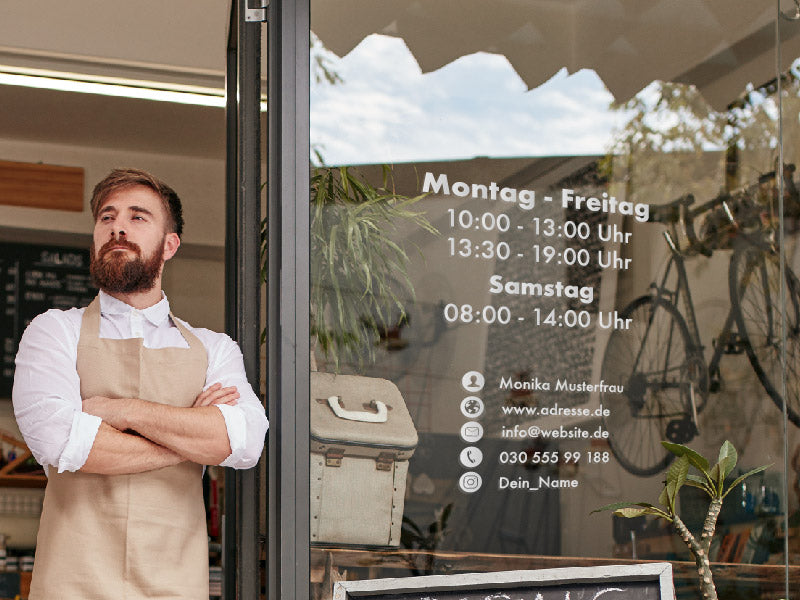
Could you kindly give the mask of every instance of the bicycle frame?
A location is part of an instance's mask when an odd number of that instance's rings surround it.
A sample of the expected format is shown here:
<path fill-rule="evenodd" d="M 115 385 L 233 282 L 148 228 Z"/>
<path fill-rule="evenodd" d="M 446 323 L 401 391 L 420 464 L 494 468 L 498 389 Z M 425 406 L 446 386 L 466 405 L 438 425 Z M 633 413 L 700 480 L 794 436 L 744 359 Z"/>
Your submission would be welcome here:
<path fill-rule="evenodd" d="M 699 363 L 706 369 L 709 375 L 709 391 L 715 392 L 719 390 L 720 374 L 719 365 L 723 356 L 730 345 L 736 343 L 737 335 L 734 331 L 735 315 L 733 305 L 730 306 L 722 328 L 714 340 L 714 352 L 708 361 L 705 360 L 705 347 L 702 342 L 685 265 L 685 257 L 678 249 L 668 232 L 663 232 L 670 252 L 670 257 L 660 282 L 653 282 L 650 286 L 652 292 L 658 299 L 668 302 L 677 308 L 687 324 L 693 347 L 691 349 Z M 673 289 L 668 286 L 668 282 L 673 271 L 677 279 Z M 692 406 L 692 413 L 696 421 L 696 406 Z"/>
<path fill-rule="evenodd" d="M 779 389 L 780 380 L 772 374 L 776 371 L 775 352 L 781 342 L 778 329 L 783 323 L 777 298 L 779 281 L 788 291 L 790 335 L 795 366 L 800 352 L 800 282 L 789 268 L 778 270 L 774 258 L 777 252 L 770 214 L 765 214 L 763 193 L 760 187 L 733 193 L 725 193 L 693 209 L 694 196 L 689 194 L 652 209 L 649 221 L 666 225 L 664 235 L 669 251 L 664 266 L 650 284 L 648 293 L 635 298 L 623 308 L 624 316 L 637 318 L 639 327 L 629 335 L 624 332 L 614 332 L 608 342 L 602 372 L 622 381 L 626 392 L 603 397 L 615 410 L 617 417 L 606 421 L 610 434 L 611 449 L 626 469 L 635 475 L 650 476 L 665 468 L 671 458 L 669 453 L 661 453 L 658 441 L 665 438 L 674 443 L 687 443 L 698 434 L 698 414 L 704 407 L 710 393 L 721 389 L 720 366 L 723 354 L 746 354 L 756 375 L 772 400 L 789 413 L 789 418 L 800 428 L 800 384 L 794 386 L 790 401 L 795 405 L 792 412 L 783 399 L 786 392 Z M 717 250 L 731 250 L 724 295 L 728 296 L 729 309 L 707 355 L 702 341 L 708 338 L 705 331 L 701 335 L 685 261 L 696 255 L 710 256 Z M 706 215 L 700 237 L 694 233 L 694 219 L 699 215 Z M 677 239 L 686 240 L 688 246 L 682 249 L 676 244 Z M 793 370 L 794 382 L 800 381 L 800 369 Z"/>

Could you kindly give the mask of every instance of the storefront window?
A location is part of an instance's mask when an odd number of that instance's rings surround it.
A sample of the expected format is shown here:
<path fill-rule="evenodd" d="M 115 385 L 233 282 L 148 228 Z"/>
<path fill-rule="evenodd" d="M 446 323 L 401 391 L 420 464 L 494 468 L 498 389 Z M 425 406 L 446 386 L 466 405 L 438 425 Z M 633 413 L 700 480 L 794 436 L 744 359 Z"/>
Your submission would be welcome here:
<path fill-rule="evenodd" d="M 800 134 L 800 23 L 781 18 L 778 43 L 775 5 L 769 2 L 551 3 L 469 2 L 455 10 L 451 3 L 312 3 L 311 145 L 312 171 L 311 585 L 328 594 L 332 580 L 609 564 L 652 559 L 672 561 L 678 598 L 701 598 L 694 558 L 669 523 L 652 515 L 624 519 L 598 507 L 625 501 L 657 504 L 675 457 L 661 442 L 688 446 L 714 463 L 734 447 L 738 457 L 727 484 L 754 468 L 770 466 L 738 483 L 726 497 L 709 551 L 711 562 L 735 565 L 712 569 L 720 597 L 782 597 L 797 568 L 800 453 L 800 280 L 798 138 Z M 676 495 L 675 510 L 699 539 L 708 504 L 703 491 L 688 484 Z"/>

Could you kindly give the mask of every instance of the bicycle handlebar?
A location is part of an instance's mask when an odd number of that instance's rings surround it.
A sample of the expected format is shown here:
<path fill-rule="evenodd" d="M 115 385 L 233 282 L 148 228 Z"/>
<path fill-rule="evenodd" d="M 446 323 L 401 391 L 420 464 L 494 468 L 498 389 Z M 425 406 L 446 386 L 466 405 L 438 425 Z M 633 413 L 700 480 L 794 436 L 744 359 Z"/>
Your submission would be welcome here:
<path fill-rule="evenodd" d="M 649 216 L 647 222 L 658 222 L 667 224 L 676 223 L 680 220 L 683 208 L 687 207 L 695 202 L 695 198 L 693 194 L 688 194 L 664 205 L 650 205 Z"/>
<path fill-rule="evenodd" d="M 651 205 L 648 222 L 658 222 L 669 226 L 672 234 L 677 237 L 677 227 L 680 223 L 688 241 L 688 253 L 695 252 L 710 256 L 714 249 L 713 245 L 699 239 L 694 229 L 694 219 L 701 215 L 708 214 L 710 219 L 716 209 L 724 207 L 724 219 L 730 229 L 739 232 L 746 227 L 754 227 L 761 231 L 767 229 L 764 217 L 764 206 L 773 202 L 778 192 L 773 186 L 775 179 L 775 171 L 760 176 L 757 182 L 733 192 L 722 192 L 715 197 L 693 208 L 689 208 L 696 202 L 693 194 L 686 194 L 664 205 Z M 786 164 L 783 169 L 784 183 L 784 203 L 793 201 L 795 205 L 800 204 L 800 195 L 793 179 L 795 164 Z M 719 225 L 720 217 L 714 217 Z"/>
<path fill-rule="evenodd" d="M 667 224 L 676 223 L 683 217 L 692 219 L 708 211 L 713 210 L 726 202 L 730 205 L 742 202 L 746 202 L 758 194 L 766 184 L 771 184 L 775 178 L 775 170 L 759 176 L 758 182 L 747 187 L 732 192 L 722 192 L 712 199 L 696 207 L 690 211 L 683 212 L 695 202 L 695 195 L 687 194 L 663 205 L 650 205 L 650 215 L 647 222 L 659 222 Z M 784 167 L 785 199 L 792 200 L 797 200 L 800 195 L 794 183 L 792 175 L 796 169 L 795 164 L 786 164 Z"/>

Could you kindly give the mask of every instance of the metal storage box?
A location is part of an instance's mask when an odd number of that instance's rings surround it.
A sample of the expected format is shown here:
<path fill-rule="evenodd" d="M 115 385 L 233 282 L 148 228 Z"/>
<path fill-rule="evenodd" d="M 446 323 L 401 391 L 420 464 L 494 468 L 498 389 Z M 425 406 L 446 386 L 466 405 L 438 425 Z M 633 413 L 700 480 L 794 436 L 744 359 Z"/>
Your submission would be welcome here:
<path fill-rule="evenodd" d="M 311 372 L 311 421 L 310 499 L 311 508 L 310 525 L 312 543 L 378 546 L 399 546 L 408 463 L 417 445 L 417 433 L 399 389 L 389 380 L 327 373 Z"/>

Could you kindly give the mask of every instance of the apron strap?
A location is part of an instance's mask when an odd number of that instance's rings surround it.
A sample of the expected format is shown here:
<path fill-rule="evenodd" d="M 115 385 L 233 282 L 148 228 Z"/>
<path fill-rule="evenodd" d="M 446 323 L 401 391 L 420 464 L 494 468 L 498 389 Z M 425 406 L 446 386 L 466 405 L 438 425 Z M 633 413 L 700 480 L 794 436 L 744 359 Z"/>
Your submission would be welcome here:
<path fill-rule="evenodd" d="M 82 317 L 79 345 L 89 340 L 96 340 L 100 339 L 100 328 L 101 312 L 99 294 L 86 308 Z M 186 342 L 189 350 L 201 353 L 207 362 L 207 352 L 199 338 L 177 319 L 171 311 L 169 317 Z"/>
<path fill-rule="evenodd" d="M 186 341 L 190 348 L 195 349 L 202 349 L 205 353 L 205 348 L 197 337 L 170 312 L 169 316 L 171 320 Z"/>
<path fill-rule="evenodd" d="M 95 339 L 99 338 L 100 326 L 100 301 L 99 296 L 96 296 L 92 302 L 86 307 L 82 318 L 80 334 L 80 339 Z"/>

